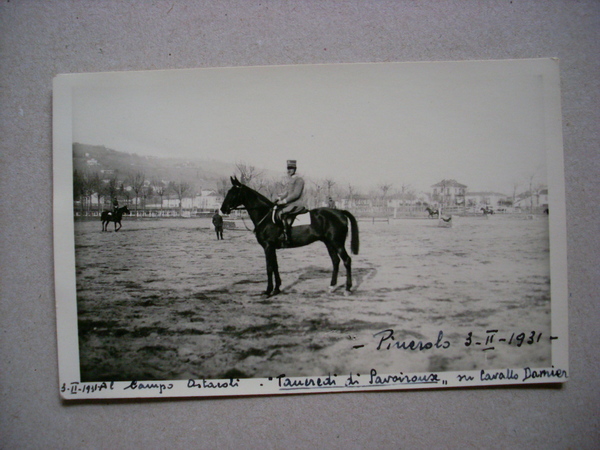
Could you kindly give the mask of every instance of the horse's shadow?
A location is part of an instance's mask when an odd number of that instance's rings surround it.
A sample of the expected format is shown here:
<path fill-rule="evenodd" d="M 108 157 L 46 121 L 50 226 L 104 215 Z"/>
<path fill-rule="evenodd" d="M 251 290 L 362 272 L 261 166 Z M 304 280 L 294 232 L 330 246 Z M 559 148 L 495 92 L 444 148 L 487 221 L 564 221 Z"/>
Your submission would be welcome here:
<path fill-rule="evenodd" d="M 355 290 L 356 290 L 367 281 L 373 279 L 377 274 L 377 268 L 374 266 L 370 266 L 368 267 L 361 267 L 354 269 L 353 273 L 353 277 L 355 281 Z"/>
<path fill-rule="evenodd" d="M 310 266 L 301 271 L 300 275 L 297 275 L 296 279 L 283 286 L 282 293 L 290 293 L 294 288 L 300 284 L 310 280 L 323 280 L 323 285 L 328 286 L 328 282 L 330 278 L 331 269 L 322 267 Z M 356 292 L 364 282 L 371 279 L 376 275 L 377 271 L 376 267 L 362 267 L 358 268 L 353 268 L 353 285 L 352 292 Z M 329 293 L 334 293 L 345 287 L 343 282 L 337 284 L 333 289 L 329 289 Z"/>
<path fill-rule="evenodd" d="M 284 285 L 282 291 L 276 296 L 268 297 L 257 287 L 264 282 L 258 279 L 254 280 L 248 279 L 237 280 L 230 285 L 219 288 L 199 291 L 195 292 L 193 296 L 195 300 L 216 301 L 226 301 L 242 296 L 248 298 L 255 298 L 261 300 L 259 303 L 270 304 L 277 302 L 276 298 L 280 296 L 284 296 L 292 294 L 308 297 L 318 297 L 322 295 L 324 291 L 317 289 L 315 291 L 314 286 L 322 282 L 323 290 L 328 290 L 328 294 L 335 294 L 342 290 L 346 296 L 343 282 L 336 285 L 334 289 L 327 289 L 328 285 L 330 272 L 329 268 L 314 266 L 309 266 L 301 271 L 294 280 L 289 283 Z M 354 285 L 352 292 L 358 291 L 363 283 L 375 277 L 377 273 L 377 269 L 372 266 L 356 268 L 353 272 Z M 301 291 L 294 289 L 301 284 L 306 285 L 309 281 L 309 287 Z"/>

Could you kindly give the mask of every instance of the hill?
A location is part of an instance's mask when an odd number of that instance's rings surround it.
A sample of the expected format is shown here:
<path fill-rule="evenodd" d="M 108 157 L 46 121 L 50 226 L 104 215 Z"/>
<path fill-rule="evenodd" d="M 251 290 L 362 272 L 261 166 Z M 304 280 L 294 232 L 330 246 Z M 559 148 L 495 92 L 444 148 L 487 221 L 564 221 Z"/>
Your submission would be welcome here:
<path fill-rule="evenodd" d="M 189 183 L 197 189 L 217 189 L 218 180 L 234 174 L 236 169 L 235 165 L 212 160 L 159 157 L 144 156 L 117 151 L 106 147 L 75 143 L 73 147 L 73 166 L 74 170 L 100 173 L 103 178 L 108 178 L 114 176 L 120 181 L 125 182 L 131 176 L 137 173 L 143 173 L 147 181 L 160 180 L 166 182 L 172 181 Z"/>

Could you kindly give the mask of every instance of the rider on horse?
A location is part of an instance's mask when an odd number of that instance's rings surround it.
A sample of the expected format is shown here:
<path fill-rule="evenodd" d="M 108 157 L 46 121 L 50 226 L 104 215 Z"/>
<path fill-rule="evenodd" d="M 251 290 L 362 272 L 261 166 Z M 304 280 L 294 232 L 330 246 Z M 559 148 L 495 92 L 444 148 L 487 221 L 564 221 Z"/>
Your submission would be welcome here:
<path fill-rule="evenodd" d="M 112 197 L 114 198 L 112 199 L 113 209 L 112 214 L 116 214 L 119 207 L 119 205 L 118 201 L 116 197 Z"/>
<path fill-rule="evenodd" d="M 275 202 L 278 208 L 279 217 L 282 221 L 284 230 L 283 237 L 284 244 L 288 246 L 291 244 L 291 225 L 295 216 L 307 210 L 302 200 L 305 182 L 301 177 L 296 175 L 297 165 L 295 160 L 287 160 L 287 178 L 285 184 L 285 191 L 279 195 Z"/>

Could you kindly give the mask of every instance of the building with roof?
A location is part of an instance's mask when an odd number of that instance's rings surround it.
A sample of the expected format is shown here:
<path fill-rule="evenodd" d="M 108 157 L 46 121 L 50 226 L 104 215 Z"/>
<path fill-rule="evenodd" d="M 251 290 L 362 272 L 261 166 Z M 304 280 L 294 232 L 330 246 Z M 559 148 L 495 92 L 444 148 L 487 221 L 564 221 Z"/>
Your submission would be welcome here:
<path fill-rule="evenodd" d="M 548 209 L 548 189 L 542 189 L 533 193 L 527 192 L 518 196 L 513 205 L 516 209 L 524 210 L 525 211 L 529 210 Z"/>
<path fill-rule="evenodd" d="M 467 187 L 466 185 L 460 183 L 453 179 L 448 180 L 444 179 L 438 183 L 432 185 L 432 195 L 431 197 L 433 201 L 446 206 L 461 206 L 465 204 L 465 198 Z"/>
<path fill-rule="evenodd" d="M 504 204 L 510 198 L 504 194 L 491 191 L 481 191 L 477 192 L 473 192 L 468 192 L 465 194 L 466 206 L 476 206 L 480 205 L 493 206 L 495 207 Z"/>

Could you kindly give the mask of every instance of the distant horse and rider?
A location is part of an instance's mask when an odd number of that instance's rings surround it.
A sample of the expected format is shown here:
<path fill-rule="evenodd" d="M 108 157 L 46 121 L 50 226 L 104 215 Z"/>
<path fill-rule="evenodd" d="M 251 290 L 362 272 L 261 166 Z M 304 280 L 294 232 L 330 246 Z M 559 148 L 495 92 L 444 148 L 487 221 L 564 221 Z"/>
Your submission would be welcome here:
<path fill-rule="evenodd" d="M 429 207 L 428 206 L 425 210 L 429 213 L 429 218 L 432 218 L 439 217 L 439 209 L 436 208 L 436 209 Z"/>
<path fill-rule="evenodd" d="M 485 206 L 480 209 L 483 213 L 484 216 L 491 215 L 495 214 L 494 213 L 494 210 L 491 208 L 487 206 Z"/>
<path fill-rule="evenodd" d="M 350 247 L 352 254 L 359 254 L 359 232 L 356 218 L 349 211 L 323 207 L 310 210 L 310 225 L 291 226 L 295 217 L 305 209 L 300 202 L 305 181 L 296 175 L 296 161 L 290 160 L 288 164 L 288 190 L 274 202 L 242 183 L 236 177 L 231 177 L 232 186 L 228 192 L 221 206 L 221 211 L 226 215 L 235 209 L 245 209 L 252 220 L 257 241 L 263 248 L 265 253 L 267 274 L 267 288 L 263 293 L 269 297 L 280 293 L 281 281 L 278 266 L 276 250 L 283 248 L 296 248 L 320 241 L 327 247 L 333 266 L 330 291 L 336 288 L 340 261 L 345 265 L 346 273 L 345 294 L 350 293 L 352 285 L 351 258 L 344 247 L 349 229 L 351 234 Z"/>
<path fill-rule="evenodd" d="M 112 211 L 103 211 L 101 214 L 102 227 L 102 231 L 108 231 L 107 229 L 109 222 L 114 222 L 115 232 L 120 230 L 122 226 L 121 221 L 124 214 L 131 214 L 128 208 L 126 205 L 122 207 L 117 207 Z"/>

